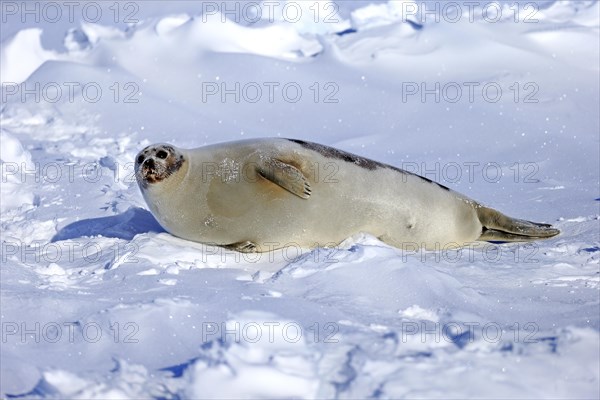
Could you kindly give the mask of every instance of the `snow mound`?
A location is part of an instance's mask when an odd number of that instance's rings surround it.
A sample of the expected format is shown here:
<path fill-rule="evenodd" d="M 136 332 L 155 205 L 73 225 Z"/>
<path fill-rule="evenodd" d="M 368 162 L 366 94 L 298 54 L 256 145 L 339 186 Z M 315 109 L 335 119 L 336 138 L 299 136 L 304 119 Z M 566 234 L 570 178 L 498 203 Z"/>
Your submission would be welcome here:
<path fill-rule="evenodd" d="M 32 160 L 31 155 L 23 146 L 17 138 L 6 131 L 2 129 L 0 132 L 0 140 L 2 144 L 0 151 L 0 167 L 2 171 L 2 183 L 0 191 L 0 210 L 3 214 L 11 209 L 30 206 L 34 204 L 34 196 L 31 185 L 27 183 L 27 174 L 35 174 L 36 168 Z"/>
<path fill-rule="evenodd" d="M 46 61 L 58 59 L 59 55 L 55 52 L 46 50 L 42 47 L 41 41 L 42 29 L 38 28 L 32 28 L 30 29 L 24 29 L 20 31 L 10 39 L 4 39 L 0 45 L 0 67 L 2 70 L 2 85 L 9 83 L 15 83 L 19 84 L 23 82 L 37 69 Z"/>
<path fill-rule="evenodd" d="M 186 390 L 186 397 L 195 398 L 238 398 L 242 399 L 265 398 L 313 398 L 317 395 L 318 384 L 315 379 L 316 375 L 316 360 L 307 347 L 302 334 L 302 326 L 298 323 L 265 313 L 248 311 L 229 320 L 221 327 L 214 327 L 215 331 L 222 329 L 219 340 L 209 341 L 202 346 L 203 352 L 186 375 L 190 384 Z"/>

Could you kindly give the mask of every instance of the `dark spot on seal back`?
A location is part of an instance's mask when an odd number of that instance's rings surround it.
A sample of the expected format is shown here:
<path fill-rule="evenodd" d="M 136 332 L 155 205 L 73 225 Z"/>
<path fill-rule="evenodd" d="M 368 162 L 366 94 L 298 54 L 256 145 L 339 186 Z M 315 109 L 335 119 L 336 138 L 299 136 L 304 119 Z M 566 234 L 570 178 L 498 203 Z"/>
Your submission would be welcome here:
<path fill-rule="evenodd" d="M 327 158 L 337 159 L 348 162 L 369 170 L 374 170 L 378 168 L 385 167 L 387 165 L 349 153 L 332 147 L 326 146 L 312 142 L 308 142 L 295 139 L 287 139 L 302 146 L 310 150 L 315 151 Z"/>
<path fill-rule="evenodd" d="M 360 167 L 369 170 L 375 170 L 379 168 L 387 169 L 391 169 L 402 174 L 410 175 L 418 177 L 429 183 L 435 184 L 441 188 L 449 191 L 451 190 L 447 187 L 429 179 L 405 170 L 383 163 L 366 158 L 347 152 L 331 147 L 312 142 L 309 142 L 296 139 L 286 139 L 300 145 L 305 148 L 316 152 L 327 158 L 332 158 L 355 164 Z"/>

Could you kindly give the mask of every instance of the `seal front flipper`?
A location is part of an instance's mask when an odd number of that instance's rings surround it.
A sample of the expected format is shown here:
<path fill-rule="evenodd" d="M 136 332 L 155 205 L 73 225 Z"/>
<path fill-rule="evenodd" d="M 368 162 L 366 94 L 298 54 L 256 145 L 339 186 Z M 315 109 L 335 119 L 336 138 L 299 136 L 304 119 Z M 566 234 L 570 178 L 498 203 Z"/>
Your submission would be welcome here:
<path fill-rule="evenodd" d="M 275 158 L 268 158 L 259 165 L 257 171 L 262 177 L 290 192 L 304 199 L 308 199 L 312 193 L 311 187 L 308 181 L 302 172 L 297 168 L 289 164 Z"/>
<path fill-rule="evenodd" d="M 548 238 L 558 235 L 560 231 L 547 224 L 538 223 L 509 217 L 493 209 L 482 206 L 476 206 L 477 215 L 484 228 L 481 235 L 478 240 L 489 241 L 503 241 L 508 242 L 529 241 Z"/>
<path fill-rule="evenodd" d="M 237 251 L 243 253 L 253 253 L 257 252 L 257 248 L 256 244 L 250 241 L 244 241 L 235 243 L 221 246 L 227 249 Z"/>

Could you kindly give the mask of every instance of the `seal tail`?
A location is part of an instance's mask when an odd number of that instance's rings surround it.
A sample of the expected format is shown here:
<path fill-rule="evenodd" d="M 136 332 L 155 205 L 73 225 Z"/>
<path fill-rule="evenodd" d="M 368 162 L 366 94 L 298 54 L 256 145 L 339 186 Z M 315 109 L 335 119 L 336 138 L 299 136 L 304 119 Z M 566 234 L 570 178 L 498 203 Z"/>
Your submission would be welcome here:
<path fill-rule="evenodd" d="M 478 217 L 483 227 L 482 234 L 478 240 L 500 242 L 514 242 L 531 241 L 550 238 L 559 234 L 559 230 L 552 227 L 552 225 L 533 222 L 509 217 L 493 209 L 486 207 L 480 206 L 476 208 Z"/>

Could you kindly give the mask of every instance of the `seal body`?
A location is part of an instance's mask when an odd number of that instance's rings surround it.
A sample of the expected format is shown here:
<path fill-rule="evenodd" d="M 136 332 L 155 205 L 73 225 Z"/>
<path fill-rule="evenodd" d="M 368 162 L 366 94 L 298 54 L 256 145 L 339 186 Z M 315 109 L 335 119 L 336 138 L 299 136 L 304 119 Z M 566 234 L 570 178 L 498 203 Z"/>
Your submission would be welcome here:
<path fill-rule="evenodd" d="M 292 245 L 308 248 L 335 245 L 357 232 L 366 232 L 391 245 L 402 248 L 417 246 L 433 250 L 450 245 L 461 246 L 480 240 L 518 241 L 555 236 L 559 232 L 549 226 L 511 218 L 430 180 L 397 168 L 323 145 L 291 139 L 274 138 L 248 140 L 211 145 L 195 149 L 180 149 L 167 144 L 150 145 L 136 156 L 136 177 L 143 195 L 152 213 L 167 231 L 178 237 L 204 243 L 221 245 L 241 251 L 264 251 Z"/>

